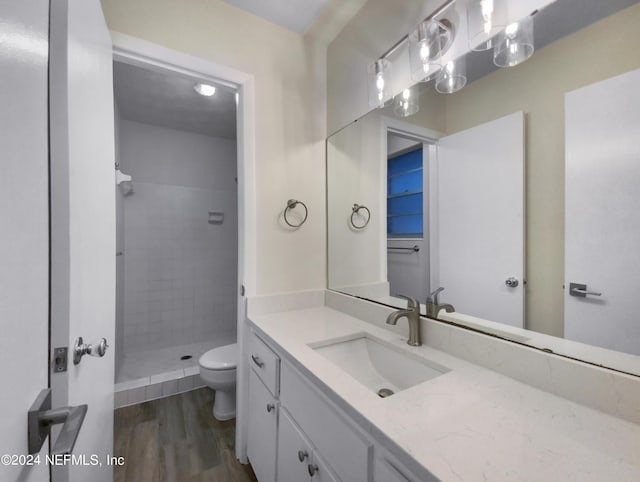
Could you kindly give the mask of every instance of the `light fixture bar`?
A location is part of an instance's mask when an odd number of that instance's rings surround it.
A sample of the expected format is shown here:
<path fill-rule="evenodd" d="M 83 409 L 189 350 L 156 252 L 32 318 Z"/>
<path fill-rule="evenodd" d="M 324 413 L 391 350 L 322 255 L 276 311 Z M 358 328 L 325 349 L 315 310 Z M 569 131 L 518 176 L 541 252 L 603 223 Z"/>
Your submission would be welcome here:
<path fill-rule="evenodd" d="M 380 56 L 378 60 L 385 59 L 390 56 L 394 53 L 403 45 L 408 41 L 409 35 L 407 34 L 394 44 L 393 46 Z M 455 0 L 448 0 L 439 7 L 422 21 L 423 22 L 430 20 L 439 15 L 449 8 L 452 5 L 457 1 Z"/>

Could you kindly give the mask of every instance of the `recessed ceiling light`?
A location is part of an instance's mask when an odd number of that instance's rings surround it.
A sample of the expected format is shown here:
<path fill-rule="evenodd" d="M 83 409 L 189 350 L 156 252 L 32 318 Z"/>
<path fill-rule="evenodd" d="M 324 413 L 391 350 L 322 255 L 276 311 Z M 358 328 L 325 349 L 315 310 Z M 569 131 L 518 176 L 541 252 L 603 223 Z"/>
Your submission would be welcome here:
<path fill-rule="evenodd" d="M 194 90 L 199 94 L 203 96 L 209 97 L 214 95 L 216 90 L 214 86 L 207 84 L 202 83 L 198 83 L 194 85 Z"/>

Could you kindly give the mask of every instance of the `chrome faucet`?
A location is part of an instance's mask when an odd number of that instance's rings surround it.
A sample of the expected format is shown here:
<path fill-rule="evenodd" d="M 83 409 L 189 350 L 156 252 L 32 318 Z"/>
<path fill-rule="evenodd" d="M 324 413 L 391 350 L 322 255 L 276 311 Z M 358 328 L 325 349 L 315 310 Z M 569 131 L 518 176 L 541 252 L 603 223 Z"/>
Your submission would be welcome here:
<path fill-rule="evenodd" d="M 392 325 L 396 325 L 399 318 L 406 317 L 409 324 L 409 337 L 407 344 L 414 346 L 422 346 L 420 334 L 420 304 L 413 298 L 399 294 L 394 296 L 406 299 L 408 303 L 407 309 L 402 309 L 392 312 L 387 318 L 386 323 Z"/>
<path fill-rule="evenodd" d="M 438 297 L 439 293 L 443 291 L 445 287 L 440 287 L 428 295 L 426 304 L 427 308 L 427 316 L 437 319 L 439 312 L 444 309 L 448 313 L 454 312 L 455 308 L 450 304 L 439 304 Z"/>

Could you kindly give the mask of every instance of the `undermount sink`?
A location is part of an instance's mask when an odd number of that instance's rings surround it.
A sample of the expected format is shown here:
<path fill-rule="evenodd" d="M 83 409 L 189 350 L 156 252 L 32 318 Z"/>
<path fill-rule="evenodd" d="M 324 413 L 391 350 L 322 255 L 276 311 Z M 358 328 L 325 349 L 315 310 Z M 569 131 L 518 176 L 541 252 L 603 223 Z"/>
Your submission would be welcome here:
<path fill-rule="evenodd" d="M 350 337 L 325 341 L 308 345 L 314 350 L 383 398 L 439 376 L 451 370 L 429 360 L 411 354 L 366 334 L 358 334 Z"/>

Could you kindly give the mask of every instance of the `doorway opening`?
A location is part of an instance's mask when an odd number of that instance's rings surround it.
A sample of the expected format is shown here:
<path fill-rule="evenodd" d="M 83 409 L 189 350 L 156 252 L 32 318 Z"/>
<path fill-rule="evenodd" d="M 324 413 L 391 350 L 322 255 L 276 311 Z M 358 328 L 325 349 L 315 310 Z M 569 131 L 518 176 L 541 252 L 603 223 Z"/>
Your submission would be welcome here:
<path fill-rule="evenodd" d="M 387 133 L 386 179 L 387 233 L 387 277 L 389 284 L 390 293 L 401 293 L 421 301 L 430 290 L 430 270 L 429 253 L 430 249 L 429 202 L 430 185 L 429 168 L 429 144 L 425 139 L 410 134 L 389 129 Z"/>
<path fill-rule="evenodd" d="M 198 359 L 205 351 L 237 342 L 238 230 L 237 93 L 234 87 L 176 72 L 116 60 L 113 65 L 116 148 L 116 335 L 115 408 L 171 395 L 202 386 L 199 374 Z"/>

